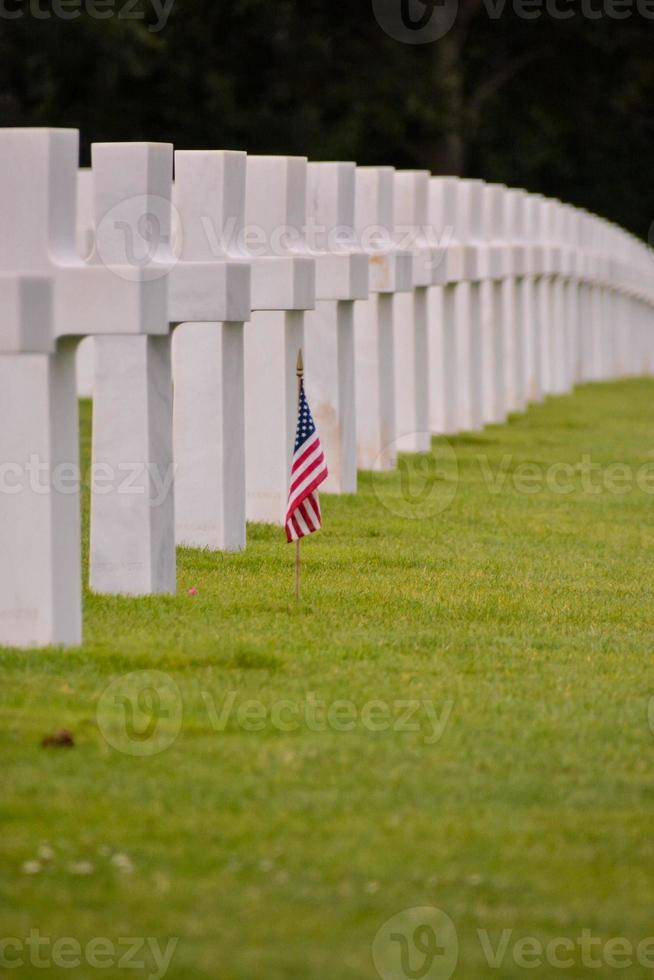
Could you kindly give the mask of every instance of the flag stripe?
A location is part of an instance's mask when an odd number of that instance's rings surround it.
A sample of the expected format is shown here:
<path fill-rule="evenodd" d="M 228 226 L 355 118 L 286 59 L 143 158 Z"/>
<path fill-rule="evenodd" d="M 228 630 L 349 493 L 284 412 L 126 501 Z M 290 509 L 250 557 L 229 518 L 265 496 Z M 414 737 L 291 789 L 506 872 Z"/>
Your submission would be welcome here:
<path fill-rule="evenodd" d="M 293 459 L 292 468 L 292 472 L 296 470 L 305 460 L 310 455 L 317 449 L 320 449 L 320 442 L 317 437 L 314 442 L 308 447 L 302 447 L 301 452 L 295 454 Z"/>
<path fill-rule="evenodd" d="M 294 519 L 302 533 L 305 535 L 312 532 L 313 528 L 308 525 L 306 522 L 302 504 L 294 511 Z"/>
<path fill-rule="evenodd" d="M 312 525 L 317 529 L 320 525 L 320 518 L 316 513 L 313 506 L 313 494 L 304 501 L 303 506 L 307 512 L 311 521 Z"/>
<path fill-rule="evenodd" d="M 320 447 L 312 456 L 304 467 L 296 472 L 298 474 L 291 484 L 290 491 L 291 495 L 293 495 L 302 482 L 310 476 L 316 468 L 321 466 L 324 461 L 324 456 Z M 296 474 L 292 472 L 292 478 Z"/>
<path fill-rule="evenodd" d="M 318 529 L 317 522 L 311 508 L 309 506 L 309 498 L 303 502 L 300 509 L 307 525 L 312 531 Z"/>
<path fill-rule="evenodd" d="M 319 474 L 312 482 L 299 493 L 295 496 L 289 504 L 289 513 L 302 502 L 307 494 L 313 493 L 326 478 L 326 474 Z"/>
<path fill-rule="evenodd" d="M 308 493 L 312 492 L 315 488 L 315 481 L 318 480 L 318 484 L 322 482 L 325 478 L 324 472 L 322 468 L 314 467 L 310 472 L 303 474 L 301 478 L 292 486 L 289 495 L 289 501 L 294 501 L 298 498 L 302 498 Z"/>

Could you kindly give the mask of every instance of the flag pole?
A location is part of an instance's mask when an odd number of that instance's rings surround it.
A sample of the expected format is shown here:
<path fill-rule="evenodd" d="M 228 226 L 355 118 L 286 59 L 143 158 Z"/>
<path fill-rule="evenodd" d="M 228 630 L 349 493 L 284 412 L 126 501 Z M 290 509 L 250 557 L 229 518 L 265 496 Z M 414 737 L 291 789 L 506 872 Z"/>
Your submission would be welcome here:
<path fill-rule="evenodd" d="M 299 538 L 296 540 L 295 561 L 295 589 L 296 601 L 300 601 L 301 577 L 301 555 L 300 546 L 301 542 Z M 302 349 L 299 348 L 296 367 L 297 383 L 297 396 L 299 405 L 300 394 L 304 371 L 302 353 Z"/>

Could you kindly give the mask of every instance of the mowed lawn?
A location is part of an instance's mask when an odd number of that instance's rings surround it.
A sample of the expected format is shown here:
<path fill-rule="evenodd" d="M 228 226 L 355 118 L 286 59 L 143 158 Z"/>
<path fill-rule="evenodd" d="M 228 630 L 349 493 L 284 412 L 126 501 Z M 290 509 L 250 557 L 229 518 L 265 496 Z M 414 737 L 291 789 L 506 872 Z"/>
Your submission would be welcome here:
<path fill-rule="evenodd" d="M 1 651 L 0 936 L 24 939 L 34 928 L 51 942 L 69 936 L 84 946 L 96 937 L 178 939 L 166 976 L 183 980 L 372 980 L 374 938 L 385 922 L 407 908 L 436 907 L 451 917 L 458 939 L 457 978 L 650 976 L 643 963 L 618 970 L 596 944 L 600 966 L 589 966 L 576 944 L 565 971 L 544 962 L 527 970 L 514 946 L 522 938 L 577 940 L 585 929 L 603 942 L 622 936 L 635 945 L 654 934 L 654 713 L 654 689 L 654 381 L 580 387 L 573 396 L 549 400 L 503 426 L 449 440 L 455 457 L 432 466 L 408 457 L 399 471 L 375 479 L 362 473 L 356 497 L 323 497 L 324 530 L 303 545 L 304 597 L 298 606 L 293 597 L 293 551 L 278 528 L 251 527 L 247 552 L 232 556 L 180 551 L 178 596 L 137 600 L 86 595 L 85 645 L 78 650 Z M 150 958 L 143 968 L 35 966 L 24 951 L 25 965 L 0 976 L 158 976 Z M 392 953 L 376 940 L 383 979 L 450 977 L 450 966 L 422 965 L 420 937 L 408 931 L 411 972 L 392 972 Z M 64 727 L 74 733 L 74 748 L 41 748 L 41 737 Z M 488 957 L 508 934 L 505 955 L 494 967 Z M 88 455 L 90 412 L 83 406 L 83 446 Z M 140 691 L 140 670 L 160 671 Z"/>

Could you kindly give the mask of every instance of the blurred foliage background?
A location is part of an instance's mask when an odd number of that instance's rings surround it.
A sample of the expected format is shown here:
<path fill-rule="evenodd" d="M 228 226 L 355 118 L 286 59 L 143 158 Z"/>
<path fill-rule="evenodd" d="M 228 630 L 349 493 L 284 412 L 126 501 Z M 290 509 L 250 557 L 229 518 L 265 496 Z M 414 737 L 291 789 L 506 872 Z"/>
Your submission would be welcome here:
<path fill-rule="evenodd" d="M 298 153 L 317 159 L 347 159 L 487 178 L 553 195 L 605 215 L 646 238 L 654 213 L 652 166 L 654 159 L 654 21 L 621 0 L 622 20 L 602 13 L 603 0 L 584 0 L 584 10 L 571 1 L 568 19 L 519 17 L 510 0 L 502 7 L 494 0 L 459 0 L 455 25 L 441 40 L 421 45 L 402 44 L 387 35 L 376 20 L 370 0 L 175 0 L 163 30 L 152 30 L 159 18 L 151 0 L 104 0 L 104 20 L 83 13 L 65 20 L 53 14 L 53 0 L 4 0 L 0 17 L 0 122 L 4 125 L 67 125 L 81 128 L 83 163 L 93 140 L 170 140 L 181 148 L 242 148 L 251 152 Z"/>

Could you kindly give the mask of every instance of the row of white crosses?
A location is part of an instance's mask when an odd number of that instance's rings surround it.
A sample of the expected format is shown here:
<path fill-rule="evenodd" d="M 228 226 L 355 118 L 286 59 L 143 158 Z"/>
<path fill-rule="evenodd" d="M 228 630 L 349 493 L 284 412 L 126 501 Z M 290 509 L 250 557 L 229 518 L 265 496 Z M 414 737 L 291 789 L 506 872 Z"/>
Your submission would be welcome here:
<path fill-rule="evenodd" d="M 549 394 L 565 394 L 577 383 L 651 372 L 654 368 L 654 296 L 648 247 L 622 230 L 572 206 L 502 185 L 350 163 L 310 163 L 298 157 L 251 157 L 241 152 L 175 151 L 168 143 L 95 144 L 90 171 L 77 171 L 78 135 L 74 130 L 0 129 L 0 645 L 75 645 L 83 640 L 76 353 L 82 338 L 92 338 L 93 350 L 77 356 L 81 393 L 93 395 L 89 582 L 98 593 L 139 595 L 175 592 L 177 545 L 237 552 L 246 546 L 246 520 L 283 523 L 297 410 L 295 373 L 298 351 L 303 350 L 309 396 L 330 468 L 328 492 L 355 493 L 358 468 L 391 469 L 399 452 L 428 452 L 432 435 L 481 430 Z"/>

